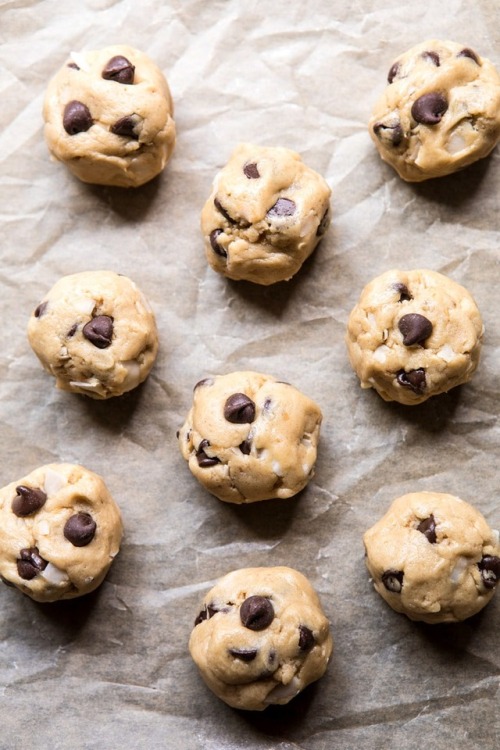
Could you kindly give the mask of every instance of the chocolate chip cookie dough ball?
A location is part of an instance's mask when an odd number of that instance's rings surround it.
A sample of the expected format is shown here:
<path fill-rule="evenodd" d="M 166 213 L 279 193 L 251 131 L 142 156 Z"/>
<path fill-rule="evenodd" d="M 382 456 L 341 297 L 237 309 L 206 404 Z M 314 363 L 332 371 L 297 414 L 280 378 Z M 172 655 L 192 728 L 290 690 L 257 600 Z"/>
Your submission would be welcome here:
<path fill-rule="evenodd" d="M 233 571 L 220 580 L 205 597 L 189 641 L 191 655 L 208 687 L 220 698 L 232 707 L 250 710 L 262 710 L 273 704 L 286 704 L 309 684 L 317 680 L 324 674 L 333 649 L 333 642 L 329 627 L 318 597 L 308 580 L 301 573 L 286 567 L 250 568 Z"/>
<path fill-rule="evenodd" d="M 366 286 L 348 321 L 346 342 L 351 363 L 360 380 L 362 388 L 374 388 L 384 400 L 410 405 L 421 403 L 430 397 L 447 391 L 470 380 L 478 365 L 483 332 L 482 319 L 473 298 L 465 288 L 441 274 L 427 270 L 415 270 L 407 272 L 392 270 L 376 278 Z"/>
<path fill-rule="evenodd" d="M 477 613 L 491 600 L 500 577 L 500 548 L 498 532 L 491 529 L 480 512 L 459 498 L 448 494 L 431 492 L 415 492 L 403 496 L 394 501 L 388 511 L 364 536 L 366 563 L 376 590 L 393 609 L 407 615 L 410 619 L 433 623 L 461 621 Z"/>
<path fill-rule="evenodd" d="M 254 372 L 235 372 L 230 374 L 204 379 L 195 386 L 192 407 L 183 426 L 178 434 L 180 449 L 192 473 L 205 488 L 221 500 L 234 503 L 246 503 L 275 498 L 289 498 L 304 488 L 314 473 L 322 414 L 319 406 L 288 383 L 280 382 L 270 376 Z"/>
<path fill-rule="evenodd" d="M 123 187 L 137 187 L 150 180 L 161 172 L 172 154 L 175 142 L 175 126 L 173 118 L 173 103 L 168 85 L 162 73 L 147 55 L 131 47 L 118 45 L 100 50 L 74 53 L 51 81 L 47 90 L 43 109 L 46 141 L 53 157 L 66 164 L 75 175 L 85 182 Z"/>
<path fill-rule="evenodd" d="M 28 324 L 28 336 L 30 344 L 46 371 L 55 376 L 57 388 L 101 399 L 118 396 L 133 389 L 146 379 L 156 358 L 158 341 L 154 314 L 140 290 L 129 278 L 110 271 L 93 271 L 65 276 L 58 281 L 35 309 Z"/>
<path fill-rule="evenodd" d="M 247 280 L 264 286 L 292 278 L 313 251 L 327 229 L 330 220 L 329 209 L 330 188 L 321 176 L 302 162 L 299 154 L 284 148 L 261 147 L 245 143 L 236 148 L 227 164 L 214 180 L 212 193 L 202 211 L 201 223 L 207 260 L 213 269 L 234 280 Z"/>
<path fill-rule="evenodd" d="M 36 469 L 28 475 L 0 489 L 0 576 L 4 583 L 16 587 L 36 601 L 47 602 L 78 597 L 94 590 L 100 585 L 119 550 L 122 534 L 122 524 L 119 510 L 101 477 L 81 466 L 69 464 L 49 464 Z"/>
<path fill-rule="evenodd" d="M 369 125 L 369 130 L 382 158 L 390 164 L 405 181 L 420 181 L 452 173 L 488 155 L 500 139 L 500 78 L 491 62 L 473 50 L 455 42 L 430 40 L 416 46 L 397 59 L 389 70 L 387 87 L 375 106 Z"/>

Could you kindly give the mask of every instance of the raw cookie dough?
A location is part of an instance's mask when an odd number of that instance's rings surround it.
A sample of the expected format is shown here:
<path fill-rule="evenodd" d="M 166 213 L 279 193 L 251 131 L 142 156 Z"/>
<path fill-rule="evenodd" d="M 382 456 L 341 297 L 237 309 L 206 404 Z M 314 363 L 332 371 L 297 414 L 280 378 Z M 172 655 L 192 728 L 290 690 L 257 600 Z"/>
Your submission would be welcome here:
<path fill-rule="evenodd" d="M 490 61 L 481 57 L 473 50 L 451 41 L 430 40 L 416 46 L 398 58 L 390 69 L 388 77 L 389 84 L 375 106 L 369 125 L 369 131 L 383 159 L 393 167 L 405 181 L 419 181 L 452 173 L 488 155 L 500 139 L 500 78 Z"/>
<path fill-rule="evenodd" d="M 264 286 L 292 278 L 313 251 L 328 227 L 330 219 L 329 208 L 330 188 L 321 176 L 302 162 L 299 154 L 285 148 L 261 147 L 244 142 L 235 149 L 228 163 L 215 178 L 212 193 L 202 210 L 201 223 L 207 260 L 213 269 L 234 280 L 247 280 Z"/>
<path fill-rule="evenodd" d="M 449 494 L 430 492 L 415 492 L 403 496 L 394 501 L 388 511 L 364 536 L 366 563 L 376 590 L 393 609 L 407 615 L 410 619 L 433 623 L 461 621 L 477 613 L 491 600 L 500 577 L 500 548 L 498 531 L 491 530 L 480 512 L 459 498 Z"/>
<path fill-rule="evenodd" d="M 230 374 L 204 379 L 195 386 L 192 409 L 178 435 L 181 451 L 195 477 L 210 492 L 224 502 L 247 503 L 274 498 L 289 498 L 304 488 L 313 475 L 322 416 L 320 408 L 310 399 L 288 383 L 280 382 L 270 376 L 252 372 L 235 372 Z"/>
<path fill-rule="evenodd" d="M 376 278 L 366 286 L 348 321 L 346 342 L 351 363 L 361 382 L 361 388 L 374 388 L 385 401 L 394 400 L 407 405 L 419 404 L 434 395 L 442 393 L 470 380 L 478 364 L 483 332 L 483 325 L 479 311 L 472 297 L 465 288 L 441 274 L 427 270 L 400 271 L 391 270 Z"/>
<path fill-rule="evenodd" d="M 64 390 L 84 394 L 98 400 L 121 395 L 139 385 L 148 375 L 155 360 L 158 344 L 155 317 L 148 303 L 133 281 L 126 277 L 110 271 L 95 271 L 79 273 L 63 277 L 57 282 L 34 311 L 28 325 L 29 342 L 45 369 L 56 377 L 56 386 Z"/>
<path fill-rule="evenodd" d="M 308 685 L 324 675 L 333 647 L 332 636 L 318 597 L 308 580 L 301 573 L 286 567 L 238 569 L 223 577 L 205 597 L 189 641 L 191 655 L 208 687 L 220 698 L 232 707 L 250 710 L 262 710 L 272 704 L 286 704 Z"/>
<path fill-rule="evenodd" d="M 51 155 L 66 164 L 75 175 L 85 182 L 124 187 L 137 187 L 150 180 L 160 173 L 171 156 L 175 142 L 175 126 L 173 118 L 173 104 L 168 85 L 162 73 L 147 55 L 132 47 L 117 45 L 98 50 L 71 54 L 70 58 L 49 83 L 44 102 L 45 136 Z"/>
<path fill-rule="evenodd" d="M 77 597 L 91 592 L 100 585 L 119 550 L 122 533 L 122 524 L 119 510 L 100 476 L 80 466 L 65 463 L 45 465 L 0 490 L 0 576 L 5 584 L 15 586 L 36 601 L 47 602 Z"/>

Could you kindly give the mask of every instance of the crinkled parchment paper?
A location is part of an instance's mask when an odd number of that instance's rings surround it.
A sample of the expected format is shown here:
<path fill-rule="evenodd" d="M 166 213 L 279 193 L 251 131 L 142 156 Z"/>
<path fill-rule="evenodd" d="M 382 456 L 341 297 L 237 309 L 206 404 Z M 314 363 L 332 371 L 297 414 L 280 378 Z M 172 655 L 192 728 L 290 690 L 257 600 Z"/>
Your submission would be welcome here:
<path fill-rule="evenodd" d="M 41 606 L 4 586 L 0 592 L 0 748 L 118 748 L 319 750 L 434 747 L 440 750 L 499 747 L 500 595 L 479 616 L 456 626 L 423 626 L 394 613 L 374 592 L 364 566 L 362 534 L 402 492 L 430 489 L 454 493 L 477 505 L 494 528 L 500 524 L 498 489 L 500 386 L 499 204 L 500 151 L 458 175 L 415 186 L 403 183 L 377 156 L 365 126 L 395 56 L 429 37 L 458 40 L 500 65 L 500 12 L 494 0 L 404 3 L 393 0 L 244 1 L 172 0 L 90 0 L 80 2 L 0 0 L 1 317 L 0 390 L 1 487 L 47 461 L 76 461 L 101 474 L 123 511 L 126 533 L 122 550 L 100 591 L 78 601 Z M 216 578 L 239 566 L 288 564 L 304 572 L 319 591 L 337 646 L 326 676 L 288 706 L 254 714 L 230 710 L 204 687 L 186 647 L 200 598 Z M 160 178 L 135 191 L 85 186 L 50 159 L 43 139 L 41 109 L 46 83 L 71 52 L 122 42 L 141 48 L 155 60 L 167 75 L 175 101 L 178 141 L 172 161 Z M 205 375 L 252 368 L 288 380 L 319 402 L 325 414 L 316 477 L 298 498 L 235 508 L 220 502 L 197 485 L 180 455 L 175 436 L 190 405 L 193 385 Z M 343 339 L 347 318 L 365 283 L 391 267 L 435 269 L 465 285 L 478 300 L 486 330 L 483 358 L 473 383 L 412 409 L 384 403 L 374 392 L 362 391 L 349 367 Z M 198 219 L 213 178 L 238 141 L 293 147 L 332 187 L 333 224 L 316 252 L 292 281 L 267 288 L 225 281 L 206 266 Z M 31 311 L 60 275 L 109 267 L 134 279 L 154 306 L 160 331 L 160 356 L 146 385 L 122 399 L 102 403 L 57 391 L 29 348 L 24 331 Z"/>

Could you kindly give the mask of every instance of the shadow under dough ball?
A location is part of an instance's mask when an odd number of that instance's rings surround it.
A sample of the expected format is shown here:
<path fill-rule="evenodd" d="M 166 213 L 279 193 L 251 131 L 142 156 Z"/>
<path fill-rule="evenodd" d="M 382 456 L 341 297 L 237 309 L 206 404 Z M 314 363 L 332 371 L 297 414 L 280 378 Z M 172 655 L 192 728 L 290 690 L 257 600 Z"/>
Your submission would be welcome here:
<path fill-rule="evenodd" d="M 175 144 L 175 126 L 173 118 L 173 102 L 167 82 L 161 71 L 148 56 L 136 49 L 122 45 L 114 45 L 100 50 L 72 53 L 70 58 L 49 83 L 44 102 L 45 138 L 52 156 L 67 165 L 72 172 L 84 182 L 123 187 L 138 187 L 158 175 L 169 160 Z"/>

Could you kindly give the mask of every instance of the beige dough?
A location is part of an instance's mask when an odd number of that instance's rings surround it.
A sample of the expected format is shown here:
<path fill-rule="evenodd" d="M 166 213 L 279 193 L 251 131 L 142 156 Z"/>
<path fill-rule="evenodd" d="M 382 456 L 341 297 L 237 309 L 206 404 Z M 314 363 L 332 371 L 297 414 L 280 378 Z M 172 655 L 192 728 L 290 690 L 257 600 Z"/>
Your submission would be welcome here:
<path fill-rule="evenodd" d="M 220 580 L 205 597 L 189 641 L 190 652 L 206 684 L 220 698 L 235 709 L 262 710 L 272 704 L 286 704 L 308 685 L 324 675 L 333 647 L 333 640 L 317 594 L 303 574 L 286 567 L 236 569 Z"/>
<path fill-rule="evenodd" d="M 100 399 L 121 395 L 139 385 L 148 375 L 155 360 L 158 344 L 155 318 L 148 303 L 133 281 L 126 277 L 110 271 L 96 271 L 79 273 L 63 277 L 57 282 L 36 308 L 31 316 L 28 327 L 29 342 L 45 369 L 56 378 L 56 387 Z"/>
<path fill-rule="evenodd" d="M 500 139 L 500 78 L 490 61 L 479 56 L 475 51 L 454 42 L 430 40 L 416 46 L 398 58 L 390 69 L 388 78 L 389 84 L 375 106 L 369 125 L 369 131 L 383 159 L 389 163 L 405 181 L 419 181 L 452 173 L 488 155 Z"/>
<path fill-rule="evenodd" d="M 221 500 L 236 503 L 246 503 L 274 498 L 289 498 L 304 488 L 314 473 L 322 414 L 318 405 L 291 385 L 281 382 L 270 376 L 252 372 L 235 372 L 230 374 L 205 379 L 195 386 L 192 409 L 178 435 L 181 451 L 195 477 L 210 492 Z"/>
<path fill-rule="evenodd" d="M 213 269 L 234 280 L 247 280 L 264 286 L 292 278 L 313 251 L 328 227 L 330 219 L 329 208 L 330 188 L 321 176 L 302 162 L 299 154 L 285 148 L 261 147 L 244 142 L 235 149 L 228 163 L 215 178 L 212 193 L 202 211 L 201 224 L 207 260 Z"/>
<path fill-rule="evenodd" d="M 137 187 L 150 180 L 160 173 L 171 156 L 175 142 L 175 126 L 173 118 L 173 104 L 168 85 L 162 73 L 147 55 L 131 47 L 116 45 L 96 51 L 73 53 L 49 84 L 44 103 L 45 136 L 51 155 L 66 164 L 75 175 L 85 182 L 124 187 Z"/>
<path fill-rule="evenodd" d="M 366 563 L 376 590 L 393 609 L 407 615 L 410 619 L 433 623 L 461 621 L 479 612 L 493 597 L 500 575 L 500 548 L 498 531 L 490 529 L 482 514 L 466 502 L 449 494 L 430 492 L 415 492 L 403 496 L 394 501 L 388 511 L 364 536 Z"/>
<path fill-rule="evenodd" d="M 376 278 L 366 286 L 348 321 L 346 342 L 351 363 L 361 382 L 361 388 L 374 388 L 384 400 L 410 405 L 421 403 L 430 397 L 447 391 L 470 380 L 478 365 L 483 332 L 483 325 L 479 311 L 472 297 L 465 288 L 441 274 L 427 270 L 400 271 L 391 270 Z"/>
<path fill-rule="evenodd" d="M 38 468 L 23 478 L 8 485 L 0 490 L 0 575 L 5 584 L 14 586 L 36 601 L 47 602 L 77 597 L 91 592 L 100 585 L 119 550 L 122 533 L 122 524 L 119 510 L 100 476 L 78 465 L 66 464 L 50 464 Z"/>

